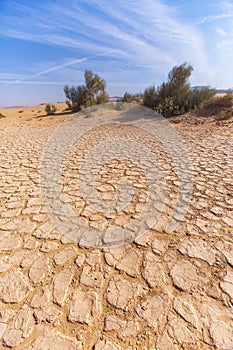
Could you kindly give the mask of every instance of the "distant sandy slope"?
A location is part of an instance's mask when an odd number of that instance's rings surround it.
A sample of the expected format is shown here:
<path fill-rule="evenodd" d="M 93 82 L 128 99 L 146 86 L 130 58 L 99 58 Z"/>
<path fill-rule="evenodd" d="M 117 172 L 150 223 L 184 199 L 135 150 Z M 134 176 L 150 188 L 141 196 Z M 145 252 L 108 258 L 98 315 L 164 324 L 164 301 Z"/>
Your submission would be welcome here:
<path fill-rule="evenodd" d="M 39 104 L 41 105 L 34 106 L 18 107 L 0 108 L 0 113 L 7 117 L 19 117 L 23 119 L 26 119 L 36 117 L 44 116 L 46 115 L 45 108 L 46 104 Z M 52 103 L 56 106 L 56 110 L 57 108 L 56 114 L 58 114 L 64 111 L 67 106 L 65 102 L 61 102 L 63 103 Z"/>

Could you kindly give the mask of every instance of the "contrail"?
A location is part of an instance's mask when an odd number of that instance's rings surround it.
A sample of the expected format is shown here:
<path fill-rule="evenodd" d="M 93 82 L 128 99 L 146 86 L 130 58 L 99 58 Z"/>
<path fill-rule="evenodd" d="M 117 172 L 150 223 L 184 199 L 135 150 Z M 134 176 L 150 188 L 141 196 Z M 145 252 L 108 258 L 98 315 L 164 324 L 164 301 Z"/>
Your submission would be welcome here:
<path fill-rule="evenodd" d="M 83 62 L 88 60 L 90 58 L 86 57 L 88 58 L 77 59 L 63 64 L 57 65 L 53 67 L 43 70 L 35 74 L 31 75 L 19 80 L 15 80 L 7 83 L 4 85 L 18 84 L 25 83 L 26 81 L 39 76 L 55 71 L 60 69 L 66 67 L 73 65 L 77 63 Z"/>
<path fill-rule="evenodd" d="M 46 74 L 59 69 L 62 68 L 73 65 L 77 63 L 79 63 L 87 60 L 89 58 L 84 58 L 80 59 L 77 59 L 70 62 L 59 65 L 56 66 L 42 71 L 30 76 L 27 78 L 26 79 L 33 78 Z M 22 80 L 26 80 L 24 79 L 22 79 Z"/>
<path fill-rule="evenodd" d="M 13 84 L 26 84 L 27 81 L 31 79 L 60 69 L 66 67 L 92 59 L 96 58 L 97 57 L 101 57 L 105 55 L 105 52 L 103 53 L 88 57 L 86 57 L 79 59 L 73 60 L 69 62 L 58 65 L 55 66 L 41 71 L 32 75 L 25 77 L 26 78 L 11 81 L 4 84 L 1 86 L 7 86 Z M 115 50 L 109 50 L 111 51 L 106 51 L 107 55 L 108 54 L 112 52 L 115 52 Z M 1 84 L 1 80 L 0 82 Z"/>
<path fill-rule="evenodd" d="M 70 82 L 50 81 L 36 81 L 26 80 L 22 81 L 21 79 L 20 81 L 18 80 L 13 82 L 5 81 L 7 80 L 2 80 L 1 82 L 0 80 L 0 84 L 7 85 L 13 84 L 35 85 L 68 85 L 72 85 L 73 83 L 74 82 Z"/>

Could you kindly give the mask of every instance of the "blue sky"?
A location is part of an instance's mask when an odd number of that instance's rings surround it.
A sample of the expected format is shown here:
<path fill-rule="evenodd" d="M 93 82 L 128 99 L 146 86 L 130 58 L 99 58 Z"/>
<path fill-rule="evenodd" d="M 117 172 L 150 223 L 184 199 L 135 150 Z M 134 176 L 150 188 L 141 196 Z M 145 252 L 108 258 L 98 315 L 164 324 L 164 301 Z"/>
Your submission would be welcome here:
<path fill-rule="evenodd" d="M 208 85 L 220 88 L 233 87 L 233 0 L 213 0 L 120 0 L 116 1 L 106 0 L 66 0 L 0 0 L 0 41 L 1 45 L 0 66 L 0 106 L 29 105 L 45 102 L 65 101 L 63 90 L 64 84 L 75 85 L 83 84 L 83 73 L 87 68 L 99 74 L 107 83 L 107 90 L 110 95 L 121 95 L 126 91 L 133 92 L 143 92 L 148 85 L 158 85 L 165 80 L 170 69 L 174 66 L 187 62 L 193 65 L 194 69 L 191 78 L 191 85 Z"/>

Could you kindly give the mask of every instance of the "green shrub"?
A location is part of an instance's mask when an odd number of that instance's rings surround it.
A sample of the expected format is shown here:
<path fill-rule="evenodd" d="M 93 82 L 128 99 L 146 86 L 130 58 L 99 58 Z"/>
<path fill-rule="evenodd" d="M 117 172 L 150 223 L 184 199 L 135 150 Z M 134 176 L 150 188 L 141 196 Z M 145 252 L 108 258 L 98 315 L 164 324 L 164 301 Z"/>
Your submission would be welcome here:
<path fill-rule="evenodd" d="M 151 87 L 146 88 L 144 92 L 143 99 L 143 104 L 147 107 L 153 109 L 155 109 L 157 101 L 158 94 L 157 93 L 155 86 L 151 86 Z"/>
<path fill-rule="evenodd" d="M 202 106 L 205 107 L 209 107 L 218 109 L 221 108 L 230 108 L 232 107 L 233 95 L 232 93 L 228 93 L 221 96 L 216 96 L 208 101 Z"/>
<path fill-rule="evenodd" d="M 129 92 L 125 92 L 124 96 L 121 98 L 117 99 L 116 103 L 117 102 L 121 102 L 132 103 L 132 102 L 141 103 L 143 99 L 143 94 L 138 93 L 134 94 L 130 94 Z"/>
<path fill-rule="evenodd" d="M 101 92 L 98 96 L 97 94 L 96 100 L 96 104 L 103 104 L 108 102 L 109 98 L 105 91 Z"/>
<path fill-rule="evenodd" d="M 45 109 L 45 113 L 46 111 L 47 115 L 52 115 L 56 112 L 56 108 L 55 105 L 51 104 L 53 105 L 50 104 L 46 104 Z"/>
<path fill-rule="evenodd" d="M 74 86 L 70 88 L 66 85 L 64 88 L 64 90 L 66 97 L 67 98 L 66 103 L 70 111 L 71 110 L 77 112 L 81 110 L 85 103 L 86 91 L 85 87 L 83 86 L 79 86 L 75 88 Z"/>
<path fill-rule="evenodd" d="M 194 113 L 198 116 L 204 117 L 209 116 L 218 116 L 220 119 L 222 114 L 223 116 L 224 114 L 232 111 L 233 101 L 233 96 L 232 92 L 222 96 L 215 96 L 206 101 L 203 102 L 201 108 Z"/>
<path fill-rule="evenodd" d="M 92 73 L 92 71 L 86 70 L 84 75 L 85 77 L 85 85 L 81 85 L 76 87 L 68 87 L 68 84 L 64 88 L 64 92 L 67 98 L 66 103 L 70 110 L 77 112 L 81 111 L 84 108 L 90 107 L 94 105 L 108 102 L 108 96 L 105 90 L 106 89 L 106 85 L 105 81 L 100 78 L 97 74 Z"/>
<path fill-rule="evenodd" d="M 188 81 L 190 76 L 193 69 L 191 65 L 185 63 L 181 65 L 173 67 L 169 73 L 167 82 L 162 83 L 157 89 L 153 86 L 148 88 L 144 91 L 143 104 L 147 107 L 152 109 L 166 117 L 169 117 L 173 115 L 179 115 L 185 113 L 198 107 L 205 101 L 209 99 L 215 95 L 215 90 L 208 87 L 201 89 L 196 89 L 192 90 Z"/>
<path fill-rule="evenodd" d="M 133 100 L 133 95 L 127 92 L 125 92 L 124 97 L 123 95 L 122 102 L 124 102 L 131 103 Z"/>

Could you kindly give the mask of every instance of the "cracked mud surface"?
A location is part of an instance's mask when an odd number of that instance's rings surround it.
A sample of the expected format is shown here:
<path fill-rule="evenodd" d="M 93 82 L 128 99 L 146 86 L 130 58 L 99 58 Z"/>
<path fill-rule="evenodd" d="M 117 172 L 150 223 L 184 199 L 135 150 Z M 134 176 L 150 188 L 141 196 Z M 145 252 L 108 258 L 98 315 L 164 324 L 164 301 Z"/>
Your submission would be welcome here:
<path fill-rule="evenodd" d="M 86 204 L 77 181 L 77 172 L 85 152 L 103 139 L 118 137 L 130 138 L 141 142 L 153 152 L 153 146 L 166 180 L 167 197 L 163 207 L 156 202 L 160 218 L 157 225 L 148 220 L 148 234 L 134 238 L 132 242 L 120 246 L 92 247 L 71 241 L 56 228 L 47 214 L 41 198 L 39 171 L 42 152 L 49 137 L 66 117 L 58 117 L 27 120 L 12 117 L 0 120 L 0 189 L 0 273 L 0 336 L 2 349 L 35 350 L 93 349 L 97 350 L 140 349 L 177 350 L 212 349 L 233 350 L 233 186 L 232 182 L 233 164 L 233 122 L 217 125 L 211 117 L 201 124 L 189 124 L 182 120 L 172 125 L 181 135 L 192 159 L 194 180 L 192 198 L 187 214 L 173 233 L 164 233 L 164 221 L 172 209 L 177 179 L 167 152 L 158 150 L 150 139 L 138 134 L 130 123 L 125 122 L 113 124 L 92 131 L 80 140 L 79 146 L 73 148 L 66 160 L 63 169 L 63 187 L 66 198 L 77 216 L 97 230 L 112 224 L 119 228 L 130 219 L 137 218 L 145 203 L 147 188 L 145 173 L 132 162 L 116 160 L 101 165 L 96 182 L 98 192 L 104 202 L 115 200 L 117 183 L 123 177 L 128 177 L 135 189 L 130 205 L 114 214 L 103 215 Z"/>

